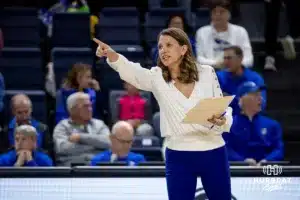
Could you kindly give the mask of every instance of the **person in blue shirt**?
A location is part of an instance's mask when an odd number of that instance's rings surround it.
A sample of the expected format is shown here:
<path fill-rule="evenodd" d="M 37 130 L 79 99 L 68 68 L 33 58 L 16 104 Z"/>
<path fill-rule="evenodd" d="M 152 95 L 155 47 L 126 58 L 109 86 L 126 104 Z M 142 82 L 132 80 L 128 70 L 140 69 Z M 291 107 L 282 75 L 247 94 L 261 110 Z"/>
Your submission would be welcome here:
<path fill-rule="evenodd" d="M 230 161 L 244 161 L 252 165 L 259 165 L 264 162 L 269 161 L 283 161 L 283 149 L 284 147 L 282 137 L 282 130 L 280 124 L 276 121 L 268 117 L 262 115 L 261 111 L 262 101 L 261 90 L 264 89 L 253 82 L 245 82 L 238 88 L 237 95 L 239 99 L 239 104 L 241 108 L 241 112 L 233 117 L 233 122 L 230 133 L 224 133 L 224 138 L 227 143 L 227 148 Z"/>
<path fill-rule="evenodd" d="M 192 30 L 190 26 L 188 25 L 187 20 L 185 16 L 181 14 L 176 14 L 169 16 L 166 23 L 166 27 L 169 28 L 173 27 L 182 29 L 183 30 L 188 34 L 194 55 L 196 55 L 196 49 L 194 36 L 192 34 Z M 152 59 L 155 65 L 158 57 L 158 47 L 154 47 L 152 51 Z"/>
<path fill-rule="evenodd" d="M 243 56 L 243 52 L 241 48 L 237 46 L 231 46 L 224 49 L 224 63 L 225 69 L 220 70 L 216 73 L 222 90 L 226 95 L 235 95 L 239 86 L 245 82 L 249 81 L 253 82 L 259 86 L 265 86 L 264 79 L 258 73 L 248 68 L 245 68 L 242 64 Z M 240 108 L 238 104 L 238 100 L 236 97 L 229 106 L 233 108 L 233 115 L 240 113 Z M 262 109 L 264 110 L 266 106 L 267 95 L 265 90 L 261 90 L 262 98 Z"/>
<path fill-rule="evenodd" d="M 101 113 L 102 115 L 103 108 L 101 107 L 102 103 L 102 95 L 100 91 L 100 87 L 98 82 L 94 79 L 92 79 L 92 70 L 90 65 L 78 63 L 76 63 L 68 73 L 67 78 L 63 82 L 62 88 L 58 92 L 56 99 L 56 124 L 60 122 L 63 119 L 67 119 L 69 116 L 66 106 L 66 100 L 70 95 L 79 91 L 89 94 L 92 103 L 93 109 L 93 118 L 102 118 Z"/>
<path fill-rule="evenodd" d="M 48 130 L 48 126 L 32 118 L 32 103 L 30 99 L 27 95 L 21 94 L 17 94 L 12 97 L 11 102 L 12 113 L 14 117 L 13 118 L 9 123 L 7 129 L 3 129 L 7 132 L 8 139 L 8 143 L 7 148 L 11 148 L 15 145 L 15 141 L 14 134 L 16 127 L 27 124 L 33 126 L 37 131 L 37 147 L 42 149 L 50 153 L 52 149 L 52 140 L 50 134 Z"/>
<path fill-rule="evenodd" d="M 42 152 L 37 150 L 37 133 L 36 129 L 32 126 L 28 125 L 21 125 L 16 128 L 15 133 L 15 148 L 12 150 L 8 152 L 1 155 L 0 156 L 0 167 L 13 167 L 11 166 L 19 167 L 26 166 L 24 167 L 46 166 L 53 166 L 53 162 L 50 157 L 46 154 Z"/>
<path fill-rule="evenodd" d="M 101 162 L 125 162 L 129 165 L 137 165 L 142 162 L 146 162 L 146 160 L 144 156 L 143 155 L 132 152 L 130 150 L 132 146 L 134 134 L 134 131 L 131 125 L 127 122 L 123 121 L 118 121 L 120 122 L 115 123 L 112 129 L 110 137 L 111 143 L 111 149 L 103 152 L 95 156 L 91 161 L 91 166 L 95 166 L 99 164 L 101 164 Z"/>

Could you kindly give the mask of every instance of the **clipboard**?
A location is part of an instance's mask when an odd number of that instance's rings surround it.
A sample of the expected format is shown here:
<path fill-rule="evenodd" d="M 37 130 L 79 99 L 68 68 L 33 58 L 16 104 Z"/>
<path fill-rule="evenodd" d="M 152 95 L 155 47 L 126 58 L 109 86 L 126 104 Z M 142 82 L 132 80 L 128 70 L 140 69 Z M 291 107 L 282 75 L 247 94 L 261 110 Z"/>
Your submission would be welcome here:
<path fill-rule="evenodd" d="M 210 122 L 206 121 L 214 115 L 221 115 L 225 112 L 229 105 L 232 101 L 234 99 L 235 95 L 231 96 L 229 96 L 212 98 L 208 98 L 200 100 L 196 105 L 196 106 L 189 110 L 186 114 L 185 118 L 183 119 L 183 123 L 189 124 L 193 124 L 208 125 L 209 123 Z"/>

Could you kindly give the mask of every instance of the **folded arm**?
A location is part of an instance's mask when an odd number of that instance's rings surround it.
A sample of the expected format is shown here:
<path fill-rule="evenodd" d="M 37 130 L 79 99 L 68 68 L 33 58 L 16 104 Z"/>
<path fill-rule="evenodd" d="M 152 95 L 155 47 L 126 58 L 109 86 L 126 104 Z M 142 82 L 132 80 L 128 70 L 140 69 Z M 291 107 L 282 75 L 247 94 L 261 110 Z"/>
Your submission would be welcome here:
<path fill-rule="evenodd" d="M 77 155 L 81 153 L 83 153 L 92 149 L 94 149 L 94 148 L 88 145 L 79 144 L 75 143 L 69 141 L 69 137 L 67 128 L 62 125 L 63 124 L 59 124 L 55 127 L 54 131 L 53 138 L 55 146 L 55 150 L 57 154 L 64 155 Z"/>
<path fill-rule="evenodd" d="M 80 137 L 80 143 L 86 145 L 93 146 L 94 148 L 103 149 L 109 148 L 110 144 L 110 140 L 109 138 L 110 132 L 108 127 L 103 123 L 103 125 L 96 134 L 81 134 Z"/>

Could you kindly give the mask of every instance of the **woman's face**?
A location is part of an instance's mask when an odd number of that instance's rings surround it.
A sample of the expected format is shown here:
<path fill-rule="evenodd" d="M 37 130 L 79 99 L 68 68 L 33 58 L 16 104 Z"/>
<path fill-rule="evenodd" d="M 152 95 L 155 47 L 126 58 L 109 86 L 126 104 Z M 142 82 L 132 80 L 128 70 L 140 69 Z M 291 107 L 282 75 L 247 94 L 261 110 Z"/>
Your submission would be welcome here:
<path fill-rule="evenodd" d="M 181 17 L 177 16 L 173 17 L 170 21 L 169 26 L 169 28 L 173 27 L 175 28 L 179 28 L 183 30 L 184 30 L 184 23 Z"/>
<path fill-rule="evenodd" d="M 92 82 L 92 77 L 91 70 L 87 70 L 87 71 L 82 72 L 78 74 L 77 80 L 80 88 L 89 88 L 90 86 L 91 80 Z"/>
<path fill-rule="evenodd" d="M 158 44 L 159 56 L 161 61 L 165 66 L 170 67 L 175 67 L 175 66 L 180 64 L 181 60 L 181 59 L 185 54 L 187 51 L 187 46 L 185 45 L 181 46 L 173 37 L 166 35 L 161 35 L 159 38 Z"/>

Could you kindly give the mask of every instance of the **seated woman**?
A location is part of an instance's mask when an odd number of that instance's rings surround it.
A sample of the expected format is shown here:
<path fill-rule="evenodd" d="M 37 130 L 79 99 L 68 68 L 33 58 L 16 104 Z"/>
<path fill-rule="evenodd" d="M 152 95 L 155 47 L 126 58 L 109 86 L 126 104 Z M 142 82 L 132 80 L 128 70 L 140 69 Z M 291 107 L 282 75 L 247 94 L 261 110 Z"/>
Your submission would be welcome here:
<path fill-rule="evenodd" d="M 124 87 L 127 93 L 120 98 L 119 103 L 119 120 L 123 120 L 128 122 L 136 132 L 136 135 L 141 135 L 146 136 L 153 135 L 153 129 L 151 125 L 145 122 L 145 117 L 146 101 L 140 94 L 138 89 L 132 85 L 126 82 L 125 81 L 124 86 Z"/>
<path fill-rule="evenodd" d="M 184 15 L 176 14 L 169 16 L 169 17 L 166 23 L 166 27 L 168 28 L 172 27 L 179 28 L 185 31 L 189 37 L 192 47 L 194 55 L 195 55 L 196 51 L 195 44 L 194 36 L 193 36 L 191 27 L 188 25 L 187 20 Z M 156 63 L 158 56 L 158 49 L 157 46 L 153 52 L 152 57 L 153 62 Z"/>
<path fill-rule="evenodd" d="M 101 118 L 102 111 L 101 104 L 102 95 L 100 91 L 100 87 L 98 81 L 92 78 L 92 70 L 90 65 L 84 64 L 75 64 L 72 68 L 68 73 L 67 78 L 63 82 L 62 87 L 58 93 L 56 101 L 56 124 L 63 119 L 68 118 L 69 114 L 67 110 L 66 103 L 67 98 L 72 94 L 76 92 L 81 91 L 90 95 L 91 100 L 93 109 L 93 118 Z"/>

